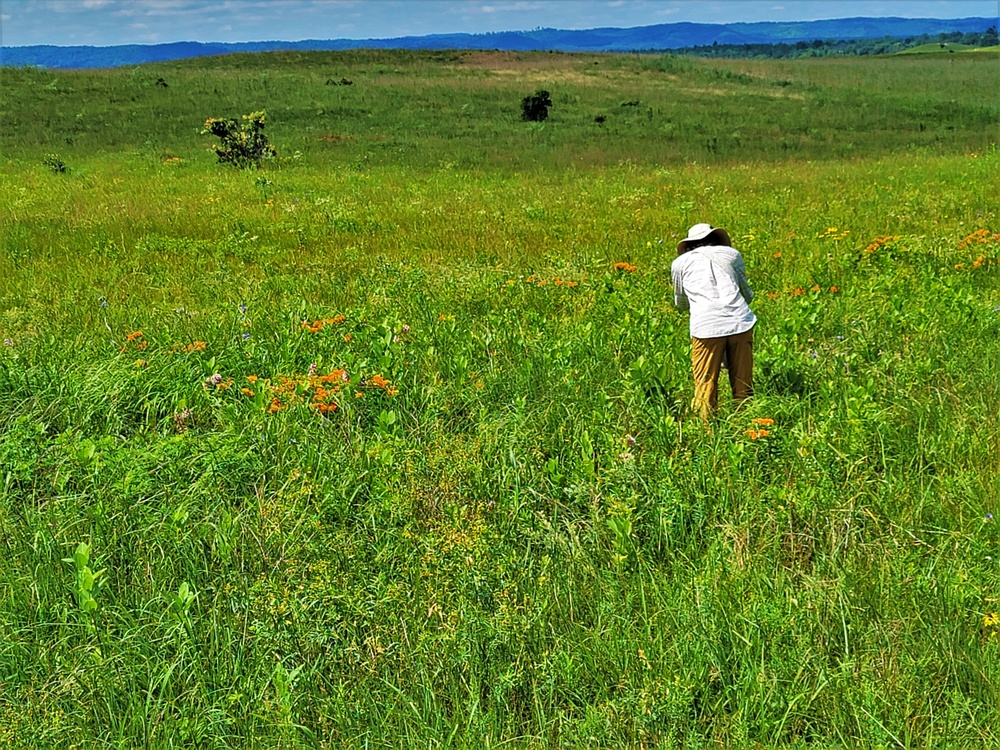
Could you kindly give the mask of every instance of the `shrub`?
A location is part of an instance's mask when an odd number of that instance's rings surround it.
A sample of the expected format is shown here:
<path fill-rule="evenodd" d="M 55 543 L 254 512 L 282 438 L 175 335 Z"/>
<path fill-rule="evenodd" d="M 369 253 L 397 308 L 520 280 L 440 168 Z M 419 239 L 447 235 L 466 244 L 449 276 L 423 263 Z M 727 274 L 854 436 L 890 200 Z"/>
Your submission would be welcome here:
<path fill-rule="evenodd" d="M 545 90 L 537 90 L 535 94 L 524 97 L 522 101 L 522 120 L 527 121 L 544 121 L 548 115 L 548 109 L 552 104 L 549 92 Z"/>
<path fill-rule="evenodd" d="M 213 146 L 219 162 L 233 165 L 238 168 L 259 167 L 263 159 L 272 158 L 277 154 L 263 132 L 265 117 L 265 111 L 257 111 L 242 117 L 242 123 L 235 119 L 220 119 L 212 118 L 206 121 L 204 133 L 210 133 L 218 137 L 222 143 Z"/>
<path fill-rule="evenodd" d="M 53 173 L 65 173 L 67 169 L 66 165 L 62 159 L 56 154 L 47 154 L 43 159 L 43 164 L 49 168 Z"/>

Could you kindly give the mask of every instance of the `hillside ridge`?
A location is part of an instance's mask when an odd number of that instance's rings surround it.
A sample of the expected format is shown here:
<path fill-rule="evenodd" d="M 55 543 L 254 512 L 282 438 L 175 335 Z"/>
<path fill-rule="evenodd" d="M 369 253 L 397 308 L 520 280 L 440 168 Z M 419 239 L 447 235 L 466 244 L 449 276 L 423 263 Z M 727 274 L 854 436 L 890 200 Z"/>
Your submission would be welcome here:
<path fill-rule="evenodd" d="M 870 18 L 855 17 L 831 20 L 713 24 L 684 22 L 625 28 L 608 27 L 579 30 L 540 28 L 528 31 L 510 31 L 474 34 L 463 33 L 372 39 L 314 39 L 295 41 L 276 40 L 232 43 L 184 41 L 148 45 L 82 46 L 38 45 L 0 47 L 0 66 L 36 66 L 48 68 L 97 68 L 122 66 L 240 52 L 295 51 L 331 51 L 364 48 L 436 49 L 493 49 L 505 51 L 618 52 L 664 50 L 710 45 L 771 44 L 892 37 L 902 38 L 928 34 L 979 33 L 997 25 L 997 19 L 974 17 L 959 19 L 916 19 L 893 17 Z"/>

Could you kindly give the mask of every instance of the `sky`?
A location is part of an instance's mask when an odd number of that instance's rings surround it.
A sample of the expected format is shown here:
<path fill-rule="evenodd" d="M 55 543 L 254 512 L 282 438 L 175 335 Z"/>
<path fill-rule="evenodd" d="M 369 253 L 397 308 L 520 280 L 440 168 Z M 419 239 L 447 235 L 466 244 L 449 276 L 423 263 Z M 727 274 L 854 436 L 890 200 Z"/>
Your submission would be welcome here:
<path fill-rule="evenodd" d="M 386 38 L 460 32 L 479 33 L 537 28 L 584 29 L 603 27 L 630 27 L 683 22 L 713 23 L 812 20 L 853 17 L 994 18 L 1000 16 L 1000 0 L 0 0 L 0 46 L 19 46 L 45 44 L 106 46 L 124 44 L 153 44 L 178 41 L 225 42 L 351 38 Z"/>

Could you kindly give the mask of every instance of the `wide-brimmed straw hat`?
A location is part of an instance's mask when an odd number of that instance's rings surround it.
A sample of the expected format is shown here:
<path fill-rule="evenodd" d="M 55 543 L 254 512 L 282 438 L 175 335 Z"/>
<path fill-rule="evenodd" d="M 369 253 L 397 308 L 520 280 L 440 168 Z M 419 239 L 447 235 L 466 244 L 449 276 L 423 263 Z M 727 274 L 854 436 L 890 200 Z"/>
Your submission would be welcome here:
<path fill-rule="evenodd" d="M 697 242 L 705 239 L 714 234 L 718 244 L 731 246 L 731 241 L 730 237 L 725 229 L 714 227 L 707 223 L 700 223 L 691 227 L 688 231 L 687 237 L 679 243 L 677 247 L 678 253 L 682 253 L 686 250 L 689 243 Z"/>

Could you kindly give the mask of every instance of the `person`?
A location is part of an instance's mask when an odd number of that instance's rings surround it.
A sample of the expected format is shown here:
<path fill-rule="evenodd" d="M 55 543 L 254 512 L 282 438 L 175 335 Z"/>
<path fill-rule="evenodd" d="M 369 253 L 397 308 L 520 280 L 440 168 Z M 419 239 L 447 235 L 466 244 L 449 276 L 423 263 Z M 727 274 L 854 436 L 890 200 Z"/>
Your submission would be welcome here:
<path fill-rule="evenodd" d="M 670 264 L 675 306 L 682 310 L 689 310 L 693 378 L 695 390 L 692 408 L 707 422 L 717 408 L 719 375 L 722 367 L 727 367 L 733 396 L 738 405 L 753 394 L 753 332 L 757 319 L 749 305 L 754 296 L 748 281 L 742 254 L 731 246 L 730 236 L 724 229 L 700 222 L 690 228 L 686 237 L 677 246 L 678 257 Z"/>

